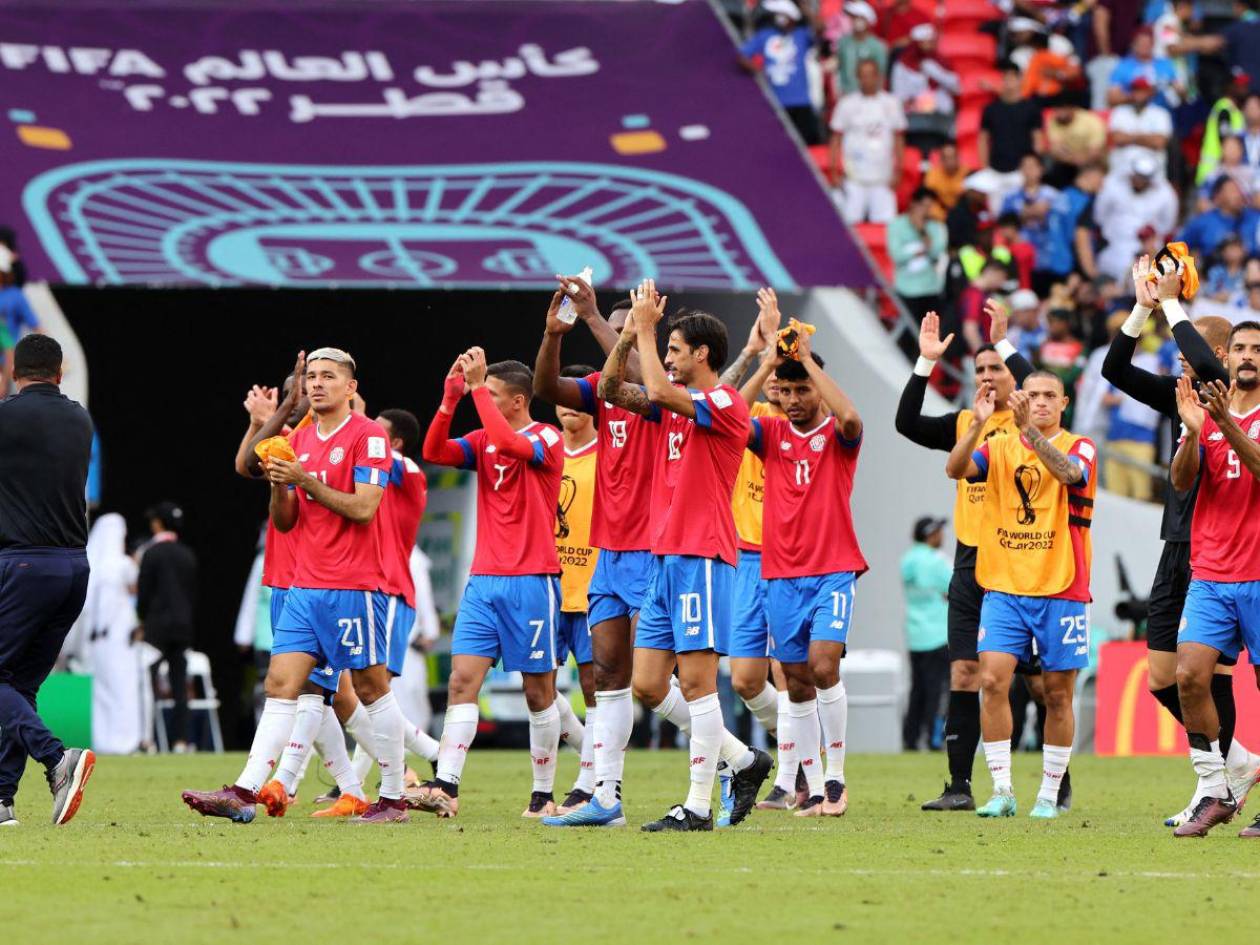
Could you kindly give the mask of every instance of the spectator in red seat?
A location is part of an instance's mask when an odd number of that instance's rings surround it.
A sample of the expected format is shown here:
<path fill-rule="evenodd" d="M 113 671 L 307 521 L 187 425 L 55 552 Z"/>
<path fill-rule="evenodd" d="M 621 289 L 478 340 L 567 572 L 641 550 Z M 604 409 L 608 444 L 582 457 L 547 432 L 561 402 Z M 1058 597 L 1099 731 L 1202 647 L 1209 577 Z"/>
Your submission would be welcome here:
<path fill-rule="evenodd" d="M 1110 172 L 1121 177 L 1129 173 L 1136 158 L 1147 154 L 1155 161 L 1158 173 L 1166 178 L 1166 156 L 1167 146 L 1173 132 L 1171 112 L 1154 101 L 1155 89 L 1145 76 L 1138 76 L 1129 83 L 1129 101 L 1114 108 L 1110 115 L 1111 147 Z"/>
<path fill-rule="evenodd" d="M 858 91 L 857 68 L 860 61 L 867 59 L 874 61 L 878 66 L 881 74 L 886 73 L 888 60 L 888 45 L 872 31 L 877 19 L 874 8 L 865 0 L 851 0 L 843 6 L 853 28 L 851 33 L 840 38 L 836 46 L 837 64 L 837 77 L 841 96 Z"/>
<path fill-rule="evenodd" d="M 958 146 L 953 142 L 947 142 L 938 150 L 938 161 L 932 165 L 923 178 L 923 186 L 936 193 L 937 202 L 932 209 L 931 216 L 935 219 L 943 221 L 959 201 L 965 189 L 965 180 L 972 171 L 961 164 Z"/>
<path fill-rule="evenodd" d="M 1037 104 L 1022 97 L 1022 80 L 1018 67 L 1009 60 L 1003 63 L 999 97 L 987 105 L 982 113 L 981 128 L 977 141 L 977 153 L 982 166 L 992 169 L 1000 178 L 996 200 L 998 206 L 1007 194 L 1020 186 L 1019 163 L 1024 154 L 1031 152 L 1040 153 L 1044 151 L 1041 114 Z"/>
<path fill-rule="evenodd" d="M 1060 189 L 1070 186 L 1083 166 L 1105 160 L 1107 150 L 1107 126 L 1101 117 L 1089 110 L 1080 107 L 1069 98 L 1061 97 L 1055 105 L 1045 130 L 1046 143 L 1051 165 L 1045 176 L 1046 183 Z"/>
<path fill-rule="evenodd" d="M 1099 273 L 1117 282 L 1124 282 L 1130 273 L 1133 262 L 1141 246 L 1137 233 L 1149 225 L 1161 238 L 1174 230 L 1177 221 L 1178 201 L 1177 195 L 1165 177 L 1159 174 L 1156 161 L 1147 154 L 1135 159 L 1128 176 L 1109 175 L 1094 204 L 1094 220 L 1106 245 L 1097 258 Z"/>
<path fill-rule="evenodd" d="M 802 23 L 802 12 L 793 0 L 764 0 L 763 8 L 774 15 L 774 26 L 758 30 L 742 46 L 741 65 L 749 72 L 763 71 L 777 99 L 806 145 L 821 144 L 822 136 L 818 116 L 811 99 L 807 69 L 807 58 L 814 41 L 812 29 Z"/>
<path fill-rule="evenodd" d="M 959 78 L 940 57 L 937 51 L 937 37 L 935 28 L 930 24 L 925 23 L 914 27 L 910 34 L 911 42 L 893 64 L 890 81 L 890 91 L 902 104 L 907 113 L 934 114 L 952 114 L 954 110 L 954 97 L 962 90 Z"/>
<path fill-rule="evenodd" d="M 946 264 L 948 260 L 948 243 L 946 227 L 941 221 L 930 218 L 933 208 L 937 206 L 937 195 L 921 186 L 912 195 L 905 213 L 898 216 L 889 224 L 887 231 L 887 248 L 895 267 L 893 287 L 914 318 L 919 321 L 929 312 L 942 308 Z"/>
<path fill-rule="evenodd" d="M 889 93 L 882 90 L 882 75 L 876 62 L 865 60 L 858 65 L 859 90 L 842 98 L 834 110 L 831 121 L 833 176 L 838 169 L 839 157 L 843 154 L 844 173 L 843 190 L 843 207 L 846 220 L 850 223 L 870 222 L 887 223 L 896 215 L 895 189 L 900 183 L 904 158 L 905 115 L 899 102 Z"/>
<path fill-rule="evenodd" d="M 894 53 L 909 45 L 911 31 L 917 26 L 930 23 L 929 18 L 912 6 L 911 0 L 895 0 L 890 6 L 885 8 L 882 12 L 878 30 L 880 36 Z"/>

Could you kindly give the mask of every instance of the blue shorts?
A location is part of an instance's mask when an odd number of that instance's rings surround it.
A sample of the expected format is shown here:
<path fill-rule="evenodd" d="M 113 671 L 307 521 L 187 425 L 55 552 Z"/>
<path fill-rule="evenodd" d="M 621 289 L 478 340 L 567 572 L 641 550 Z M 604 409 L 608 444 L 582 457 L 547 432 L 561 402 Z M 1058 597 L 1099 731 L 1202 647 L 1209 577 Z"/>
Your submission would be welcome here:
<path fill-rule="evenodd" d="M 733 620 L 729 644 L 729 655 L 734 658 L 764 658 L 770 655 L 770 640 L 766 609 L 766 594 L 765 583 L 761 577 L 761 552 L 740 550 L 735 577 L 733 604 Z"/>
<path fill-rule="evenodd" d="M 408 605 L 403 596 L 389 596 L 387 600 L 387 606 L 384 618 L 387 622 L 389 645 L 387 665 L 392 677 L 401 675 L 416 617 L 416 610 Z"/>
<path fill-rule="evenodd" d="M 1043 670 L 1052 672 L 1084 669 L 1089 665 L 1089 607 L 1088 603 L 1054 598 L 1034 597 L 987 591 L 981 606 L 977 652 L 1005 652 L 1024 662 L 1030 662 L 1034 655 L 1039 656 Z"/>
<path fill-rule="evenodd" d="M 649 551 L 609 551 L 601 548 L 588 590 L 588 625 L 593 627 L 608 620 L 624 616 L 632 619 L 642 608 L 655 558 Z"/>
<path fill-rule="evenodd" d="M 363 669 L 386 662 L 390 644 L 388 624 L 382 618 L 388 609 L 388 596 L 379 591 L 315 589 L 294 587 L 287 592 L 279 623 L 273 629 L 272 655 L 297 652 L 310 654 L 323 670 L 318 681 L 327 688 L 335 688 L 337 672 L 347 669 Z M 331 687 L 325 681 L 330 677 Z"/>
<path fill-rule="evenodd" d="M 1248 650 L 1250 662 L 1254 665 L 1260 665 L 1260 581 L 1230 583 L 1201 580 L 1194 580 L 1190 583 L 1183 610 L 1176 643 L 1197 643 L 1210 646 L 1229 658 L 1236 658 L 1243 646 Z"/>
<path fill-rule="evenodd" d="M 562 612 L 558 615 L 557 634 L 557 666 L 565 664 L 571 652 L 577 665 L 593 663 L 593 653 L 590 632 L 586 613 Z"/>
<path fill-rule="evenodd" d="M 275 629 L 280 623 L 284 608 L 285 601 L 289 593 L 288 589 L 272 588 L 270 602 L 270 618 L 273 634 Z"/>
<path fill-rule="evenodd" d="M 451 650 L 452 655 L 474 655 L 502 661 L 503 669 L 509 672 L 546 673 L 556 668 L 558 619 L 561 596 L 558 575 L 517 575 L 511 576 L 471 575 L 465 587 L 454 627 Z"/>
<path fill-rule="evenodd" d="M 730 619 L 733 601 L 736 569 L 722 560 L 690 556 L 668 555 L 656 557 L 650 582 L 636 629 L 635 647 L 681 652 L 712 650 L 724 656 L 728 651 Z"/>
<path fill-rule="evenodd" d="M 854 572 L 836 572 L 828 574 L 791 578 L 774 578 L 766 581 L 766 613 L 776 658 L 785 663 L 804 663 L 808 661 L 809 644 L 814 640 L 846 644 L 855 601 L 856 581 Z"/>

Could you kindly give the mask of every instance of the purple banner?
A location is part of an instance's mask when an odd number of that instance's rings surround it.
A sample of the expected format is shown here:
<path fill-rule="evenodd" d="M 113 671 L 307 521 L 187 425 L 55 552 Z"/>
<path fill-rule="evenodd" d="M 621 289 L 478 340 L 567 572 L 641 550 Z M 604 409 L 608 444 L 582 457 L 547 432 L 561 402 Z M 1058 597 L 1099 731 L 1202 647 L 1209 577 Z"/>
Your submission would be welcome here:
<path fill-rule="evenodd" d="M 596 286 L 626 286 L 651 275 L 668 288 L 868 286 L 874 276 L 756 82 L 738 70 L 730 38 L 708 4 L 543 2 L 435 2 L 306 8 L 46 6 L 0 9 L 0 85 L 8 127 L 0 186 L 0 220 L 18 225 L 31 274 L 71 283 L 329 286 L 544 286 L 554 273 L 593 268 Z"/>

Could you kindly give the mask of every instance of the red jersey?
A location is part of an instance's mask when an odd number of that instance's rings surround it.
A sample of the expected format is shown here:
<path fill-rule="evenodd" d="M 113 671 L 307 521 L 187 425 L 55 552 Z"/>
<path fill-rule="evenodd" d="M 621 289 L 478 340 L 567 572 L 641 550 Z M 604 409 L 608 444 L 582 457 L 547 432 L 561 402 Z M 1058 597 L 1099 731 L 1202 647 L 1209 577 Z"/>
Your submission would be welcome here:
<path fill-rule="evenodd" d="M 279 531 L 268 518 L 264 550 L 262 585 L 270 588 L 286 590 L 292 586 L 295 563 L 296 530 L 285 533 Z"/>
<path fill-rule="evenodd" d="M 525 461 L 499 454 L 482 428 L 455 440 L 464 452 L 465 461 L 460 467 L 477 471 L 477 537 L 471 575 L 512 575 L 559 574 L 561 570 L 556 550 L 554 534 L 564 462 L 564 450 L 560 431 L 549 425 L 532 422 L 517 433 L 531 440 L 534 448 L 534 459 Z"/>
<path fill-rule="evenodd" d="M 591 526 L 592 547 L 614 551 L 647 551 L 651 548 L 650 510 L 652 490 L 652 470 L 655 459 L 656 438 L 661 425 L 638 414 L 607 402 L 598 400 L 596 394 L 601 372 L 595 372 L 577 380 L 582 395 L 584 411 L 595 417 L 598 437 L 595 492 Z"/>
<path fill-rule="evenodd" d="M 415 609 L 415 589 L 410 567 L 410 556 L 416 540 L 427 499 L 427 482 L 424 473 L 414 461 L 398 452 L 392 452 L 392 467 L 387 491 L 382 503 L 383 514 L 378 513 L 377 519 L 384 531 L 381 539 L 384 552 L 383 565 L 387 582 L 385 589 L 390 594 L 403 596 L 409 606 Z"/>
<path fill-rule="evenodd" d="M 763 579 L 801 577 L 844 572 L 864 573 L 868 568 L 855 535 L 850 502 L 861 439 L 850 441 L 843 437 L 831 416 L 810 431 L 799 431 L 784 417 L 753 418 L 753 451 L 763 458 L 765 467 L 764 530 L 761 567 Z"/>
<path fill-rule="evenodd" d="M 1205 416 L 1200 442 L 1200 485 L 1192 519 L 1191 556 L 1192 577 L 1197 580 L 1231 583 L 1260 580 L 1260 481 L 1245 467 L 1212 418 Z M 1245 416 L 1234 415 L 1235 422 L 1250 439 L 1260 438 L 1260 406 Z"/>
<path fill-rule="evenodd" d="M 381 529 L 376 520 L 358 525 L 313 500 L 303 488 L 297 491 L 299 507 L 295 544 L 296 558 L 292 586 L 344 590 L 384 590 L 386 586 L 382 552 Z M 326 437 L 320 434 L 316 423 L 294 432 L 290 442 L 304 470 L 331 488 L 346 493 L 353 493 L 358 482 L 366 483 L 386 489 L 392 464 L 389 442 L 381 425 L 353 412 Z"/>
<path fill-rule="evenodd" d="M 720 559 L 733 566 L 737 560 L 735 527 L 731 505 L 735 484 L 749 436 L 749 409 L 742 396 L 730 385 L 709 389 L 688 391 L 697 411 L 694 419 L 669 411 L 661 411 L 652 488 L 652 552 L 657 555 L 683 555 Z"/>

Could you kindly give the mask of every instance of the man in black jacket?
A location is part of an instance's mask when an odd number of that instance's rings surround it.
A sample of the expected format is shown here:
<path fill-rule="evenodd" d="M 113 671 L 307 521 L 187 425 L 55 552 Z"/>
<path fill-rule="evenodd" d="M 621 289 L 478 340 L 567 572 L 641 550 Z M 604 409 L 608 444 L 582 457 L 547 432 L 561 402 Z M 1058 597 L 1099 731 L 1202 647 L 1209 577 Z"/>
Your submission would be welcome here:
<path fill-rule="evenodd" d="M 140 562 L 137 593 L 137 613 L 142 623 L 145 639 L 160 651 L 168 667 L 168 679 L 174 704 L 172 719 L 172 748 L 177 753 L 186 750 L 188 733 L 188 707 L 185 650 L 193 644 L 197 580 L 197 560 L 191 549 L 178 539 L 183 523 L 183 511 L 174 503 L 164 502 L 146 511 L 153 537 L 145 547 Z"/>
<path fill-rule="evenodd" d="M 923 810 L 975 810 L 970 784 L 980 733 L 978 638 L 980 608 L 983 592 L 974 578 L 981 505 L 985 484 L 958 483 L 953 529 L 957 540 L 953 578 L 948 591 L 948 644 L 950 664 L 950 694 L 946 716 L 945 735 L 950 777 L 941 796 L 922 805 Z M 953 341 L 952 334 L 941 340 L 937 313 L 928 313 L 920 330 L 920 356 L 899 401 L 895 422 L 897 431 L 920 446 L 949 453 L 974 420 L 971 409 L 964 409 L 936 417 L 921 414 L 927 385 L 936 363 Z M 980 434 L 983 440 L 1016 432 L 1007 398 L 1033 369 L 1005 338 L 1006 312 L 990 299 L 984 307 L 994 326 L 992 336 L 998 343 L 981 347 L 975 355 L 975 380 L 977 388 L 990 386 L 995 390 L 996 408 Z M 1065 776 L 1060 800 L 1065 805 L 1070 794 L 1070 782 Z"/>
<path fill-rule="evenodd" d="M 93 429 L 86 410 L 60 393 L 63 356 L 60 345 L 47 335 L 28 335 L 14 349 L 14 375 L 20 393 L 0 403 L 0 827 L 18 825 L 12 805 L 29 756 L 44 764 L 53 798 L 53 824 L 66 824 L 76 812 L 96 759 L 90 750 L 64 747 L 36 715 L 36 695 L 52 669 L 68 631 L 81 612 L 86 596 L 89 568 L 85 550 L 87 535 L 86 484 Z"/>
<path fill-rule="evenodd" d="M 1138 299 L 1132 313 L 1110 344 L 1102 369 L 1103 377 L 1120 391 L 1180 424 L 1176 400 L 1176 378 L 1149 373 L 1131 363 L 1146 321 L 1156 308 L 1162 308 L 1180 349 L 1184 372 L 1199 385 L 1216 381 L 1231 383 L 1224 363 L 1231 324 L 1225 317 L 1209 316 L 1190 321 L 1180 306 L 1181 278 L 1175 271 L 1165 274 L 1155 286 L 1149 282 L 1150 260 L 1144 256 L 1132 269 Z M 1150 595 L 1147 619 L 1148 685 L 1153 696 L 1182 724 L 1183 720 L 1177 684 L 1177 640 L 1184 603 L 1191 579 L 1190 554 L 1191 524 L 1199 483 L 1197 477 L 1192 488 L 1182 494 L 1168 486 L 1161 530 L 1164 545 Z M 1212 697 L 1220 719 L 1220 749 L 1226 760 L 1229 788 L 1240 805 L 1254 782 L 1258 761 L 1233 738 L 1236 718 L 1232 674 L 1235 660 L 1222 655 L 1211 683 Z M 1197 796 L 1185 810 L 1164 820 L 1167 826 L 1178 827 L 1192 815 Z"/>

